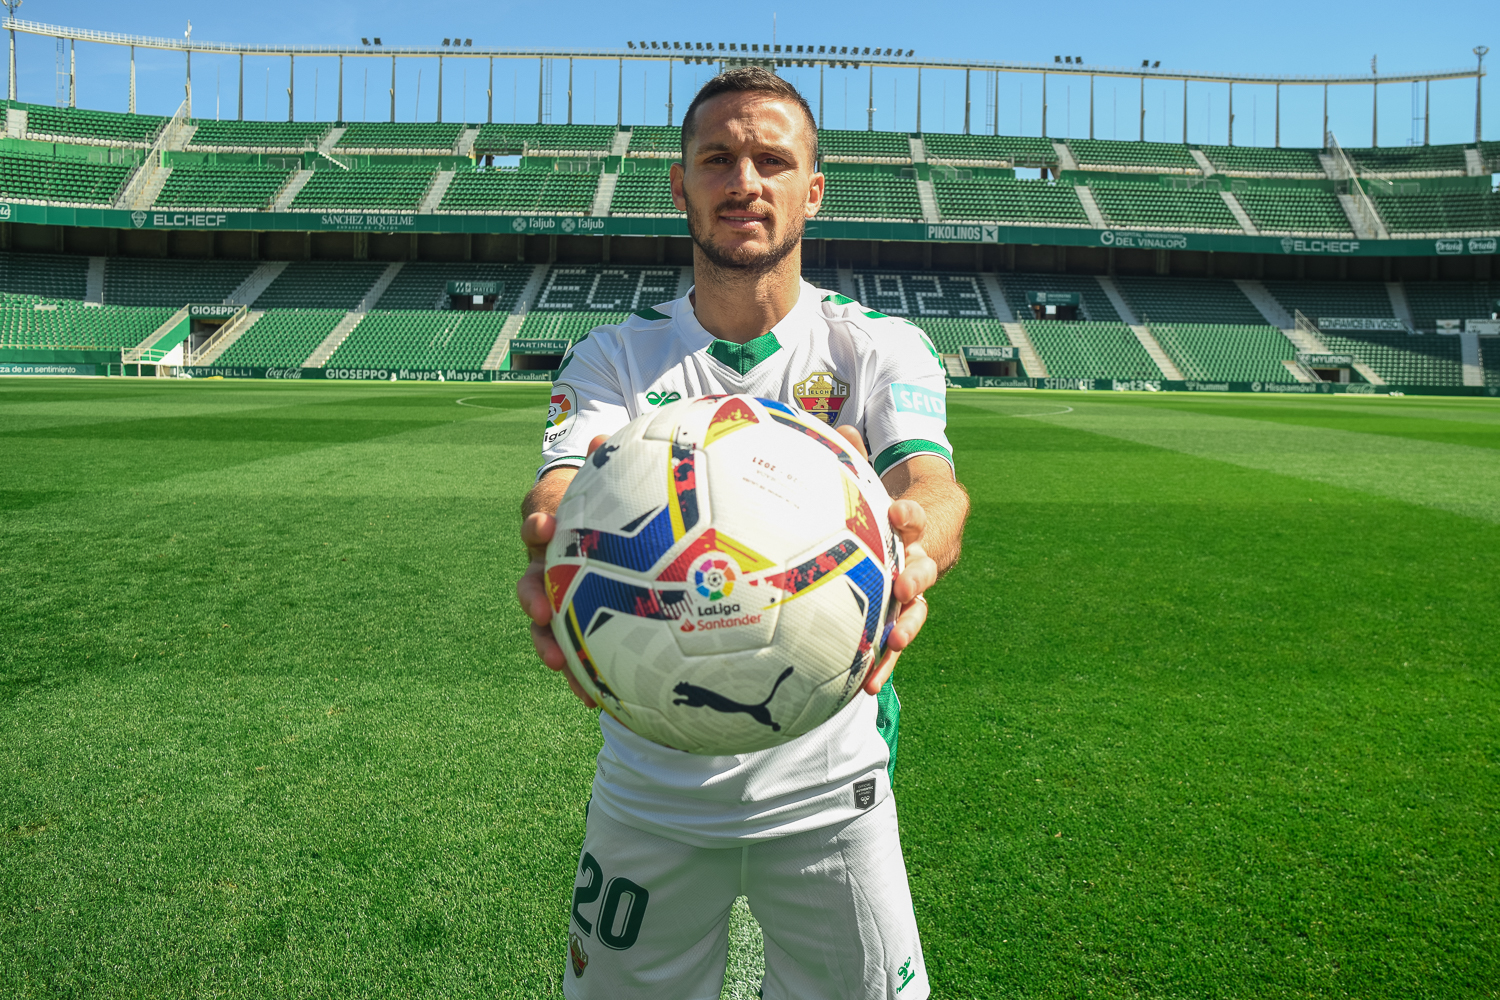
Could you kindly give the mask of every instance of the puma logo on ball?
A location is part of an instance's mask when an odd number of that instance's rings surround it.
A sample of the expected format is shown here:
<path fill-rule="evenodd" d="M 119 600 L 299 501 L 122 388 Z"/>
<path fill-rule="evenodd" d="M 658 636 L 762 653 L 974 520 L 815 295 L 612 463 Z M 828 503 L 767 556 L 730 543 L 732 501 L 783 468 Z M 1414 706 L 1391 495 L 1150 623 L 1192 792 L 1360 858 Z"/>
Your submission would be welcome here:
<path fill-rule="evenodd" d="M 782 728 L 773 720 L 767 707 L 781 685 L 794 671 L 794 667 L 789 666 L 779 676 L 766 698 L 759 704 L 744 704 L 731 699 L 709 689 L 682 681 L 674 687 L 674 693 L 682 697 L 674 700 L 672 704 L 690 707 L 707 707 L 722 713 L 744 713 L 750 715 L 753 719 L 777 732 Z"/>

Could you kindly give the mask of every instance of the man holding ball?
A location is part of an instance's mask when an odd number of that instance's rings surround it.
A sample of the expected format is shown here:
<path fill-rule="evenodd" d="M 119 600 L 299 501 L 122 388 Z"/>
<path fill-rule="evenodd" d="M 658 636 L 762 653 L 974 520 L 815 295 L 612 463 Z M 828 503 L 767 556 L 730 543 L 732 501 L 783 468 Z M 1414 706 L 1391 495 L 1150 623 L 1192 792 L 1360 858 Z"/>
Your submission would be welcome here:
<path fill-rule="evenodd" d="M 703 86 L 683 117 L 683 160 L 671 167 L 672 194 L 694 241 L 694 288 L 683 298 L 642 310 L 617 326 L 597 328 L 570 350 L 554 385 L 538 481 L 524 501 L 522 536 L 532 559 L 517 588 L 538 654 L 589 705 L 552 634 L 542 570 L 558 504 L 578 468 L 603 439 L 664 400 L 720 393 L 747 393 L 802 407 L 830 423 L 870 460 L 892 498 L 891 524 L 906 548 L 906 566 L 894 585 L 902 610 L 862 693 L 827 723 L 768 751 L 721 757 L 688 754 L 649 742 L 601 713 L 603 737 L 571 910 L 565 995 L 576 1000 L 717 1000 L 726 968 L 728 919 L 735 896 L 745 894 L 765 934 L 766 1000 L 920 1000 L 930 993 L 907 882 L 891 789 L 899 705 L 889 679 L 900 652 L 914 640 L 928 614 L 923 592 L 957 560 L 969 500 L 955 477 L 942 414 L 945 379 L 934 349 L 921 330 L 801 280 L 801 244 L 805 223 L 821 206 L 826 178 L 817 171 L 817 125 L 805 100 L 790 84 L 764 69 L 726 71 Z"/>

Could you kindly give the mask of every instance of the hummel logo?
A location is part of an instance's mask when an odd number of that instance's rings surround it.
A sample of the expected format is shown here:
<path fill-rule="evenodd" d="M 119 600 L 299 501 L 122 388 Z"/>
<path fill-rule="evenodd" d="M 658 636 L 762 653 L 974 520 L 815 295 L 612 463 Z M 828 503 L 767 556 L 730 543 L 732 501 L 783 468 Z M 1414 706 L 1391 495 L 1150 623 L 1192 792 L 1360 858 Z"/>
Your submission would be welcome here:
<path fill-rule="evenodd" d="M 681 397 L 680 393 L 676 391 L 667 391 L 663 392 L 646 392 L 646 399 L 651 405 L 660 406 L 673 402 L 679 401 Z"/>

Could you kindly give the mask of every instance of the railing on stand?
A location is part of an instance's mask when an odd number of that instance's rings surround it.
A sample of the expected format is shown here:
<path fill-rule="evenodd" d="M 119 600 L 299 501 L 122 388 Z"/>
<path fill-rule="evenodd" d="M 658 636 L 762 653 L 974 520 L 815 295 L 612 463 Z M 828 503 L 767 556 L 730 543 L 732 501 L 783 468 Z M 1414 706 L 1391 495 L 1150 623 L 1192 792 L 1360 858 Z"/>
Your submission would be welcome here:
<path fill-rule="evenodd" d="M 1337 141 L 1331 130 L 1325 134 L 1325 144 L 1334 166 L 1335 193 L 1348 195 L 1354 211 L 1364 230 L 1377 238 L 1386 238 L 1388 234 L 1379 213 L 1361 183 L 1356 169 Z"/>
<path fill-rule="evenodd" d="M 114 208 L 132 210 L 149 208 L 153 195 L 153 183 L 164 168 L 164 151 L 181 142 L 176 142 L 191 125 L 188 115 L 188 105 L 185 99 L 165 127 L 161 131 L 141 164 L 116 201 Z"/>

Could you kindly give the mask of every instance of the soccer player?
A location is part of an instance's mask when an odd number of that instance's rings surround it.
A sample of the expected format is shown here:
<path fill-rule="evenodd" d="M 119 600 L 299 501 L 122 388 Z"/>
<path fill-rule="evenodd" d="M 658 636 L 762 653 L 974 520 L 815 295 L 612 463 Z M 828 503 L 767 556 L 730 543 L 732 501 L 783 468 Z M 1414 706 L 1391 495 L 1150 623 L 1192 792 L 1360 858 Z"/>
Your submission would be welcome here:
<path fill-rule="evenodd" d="M 755 753 L 720 758 L 683 753 L 642 739 L 606 715 L 571 912 L 565 995 L 576 1000 L 716 1000 L 726 969 L 728 919 L 735 896 L 745 894 L 764 932 L 767 1000 L 920 1000 L 930 994 L 901 851 L 889 776 L 898 703 L 887 679 L 927 617 L 924 591 L 957 560 L 969 501 L 955 477 L 945 430 L 945 379 L 933 346 L 920 329 L 800 280 L 803 228 L 822 203 L 826 178 L 817 171 L 817 126 L 804 98 L 788 83 L 761 68 L 745 68 L 718 75 L 701 89 L 683 117 L 682 162 L 671 167 L 673 201 L 685 212 L 694 247 L 694 287 L 685 297 L 639 311 L 621 325 L 596 328 L 567 354 L 554 386 L 538 480 L 524 502 L 522 536 L 532 559 L 517 588 L 540 659 L 553 670 L 564 670 L 565 659 L 549 628 L 550 608 L 542 582 L 545 548 L 555 529 L 553 514 L 576 471 L 602 439 L 663 402 L 713 393 L 748 393 L 802 407 L 830 423 L 871 459 L 893 499 L 890 522 L 906 547 L 906 564 L 894 587 L 903 608 L 863 692 L 830 721 L 790 743 Z M 593 705 L 566 670 L 574 693 Z"/>

